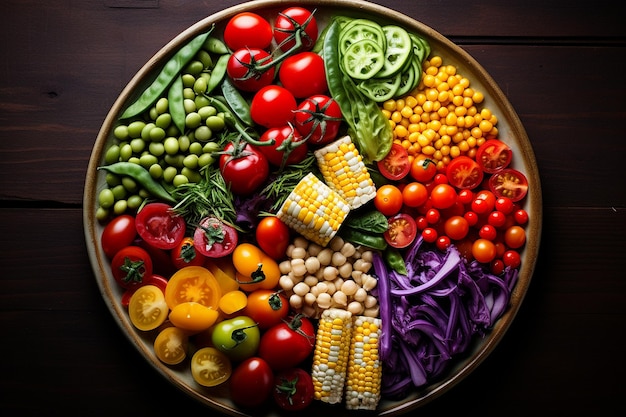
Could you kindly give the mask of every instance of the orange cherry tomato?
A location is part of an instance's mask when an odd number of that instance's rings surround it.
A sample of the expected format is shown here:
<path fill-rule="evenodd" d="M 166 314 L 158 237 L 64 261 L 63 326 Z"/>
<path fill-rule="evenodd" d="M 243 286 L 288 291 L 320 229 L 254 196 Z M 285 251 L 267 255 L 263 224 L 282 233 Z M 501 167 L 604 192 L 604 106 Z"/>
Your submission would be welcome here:
<path fill-rule="evenodd" d="M 492 261 L 496 256 L 496 248 L 493 242 L 486 239 L 480 238 L 473 242 L 472 249 L 472 254 L 474 258 L 479 262 L 484 263 L 488 263 Z"/>
<path fill-rule="evenodd" d="M 398 213 L 402 207 L 403 203 L 403 195 L 399 188 L 390 184 L 385 184 L 377 189 L 375 198 L 374 199 L 374 204 L 378 211 L 379 211 L 386 216 L 392 216 Z"/>
<path fill-rule="evenodd" d="M 154 348 L 156 356 L 164 363 L 170 365 L 175 365 L 180 363 L 187 357 L 188 341 L 188 335 L 182 329 L 172 326 L 171 327 L 167 327 L 160 331 L 154 342 Z"/>
<path fill-rule="evenodd" d="M 281 275 L 277 262 L 265 253 L 258 247 L 249 243 L 242 243 L 236 247 L 233 253 L 233 264 L 238 273 L 237 278 L 241 290 L 249 292 L 259 289 L 272 289 L 277 286 Z"/>
<path fill-rule="evenodd" d="M 422 184 L 418 182 L 411 182 L 405 186 L 402 190 L 403 201 L 406 206 L 411 207 L 418 207 L 424 204 L 428 199 L 428 191 L 426 187 Z"/>

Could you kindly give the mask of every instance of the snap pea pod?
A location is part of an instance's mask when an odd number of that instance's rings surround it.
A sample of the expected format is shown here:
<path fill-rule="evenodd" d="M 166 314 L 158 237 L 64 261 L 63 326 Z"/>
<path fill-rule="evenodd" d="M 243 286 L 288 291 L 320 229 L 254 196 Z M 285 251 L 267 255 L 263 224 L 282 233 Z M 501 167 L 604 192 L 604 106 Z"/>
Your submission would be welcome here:
<path fill-rule="evenodd" d="M 250 127 L 255 126 L 251 116 L 250 107 L 248 103 L 228 77 L 225 77 L 221 85 L 221 89 L 226 102 L 234 114 L 246 125 Z"/>
<path fill-rule="evenodd" d="M 180 73 L 174 80 L 168 91 L 168 103 L 170 114 L 175 125 L 183 135 L 185 131 L 185 120 L 186 114 L 184 106 L 183 83 Z"/>
<path fill-rule="evenodd" d="M 387 248 L 387 243 L 382 234 L 373 234 L 361 231 L 348 226 L 343 225 L 339 230 L 339 235 L 345 240 L 350 242 L 354 244 L 363 245 L 370 248 L 379 250 L 383 250 Z"/>
<path fill-rule="evenodd" d="M 177 203 L 176 199 L 156 180 L 155 180 L 145 168 L 135 163 L 122 161 L 112 164 L 98 167 L 98 170 L 103 169 L 114 174 L 122 176 L 128 176 L 134 180 L 149 193 L 156 198 L 173 204 Z"/>
<path fill-rule="evenodd" d="M 189 61 L 193 58 L 203 45 L 213 28 L 213 26 L 209 31 L 197 36 L 175 53 L 167 62 L 161 70 L 157 77 L 153 80 L 150 86 L 144 90 L 137 100 L 132 103 L 124 112 L 120 118 L 125 119 L 138 115 L 150 107 L 165 91 L 176 77 Z"/>
<path fill-rule="evenodd" d="M 207 94 L 211 92 L 222 83 L 226 74 L 227 65 L 230 55 L 228 54 L 224 54 L 219 57 L 216 62 L 211 72 L 207 85 Z"/>
<path fill-rule="evenodd" d="M 383 255 L 385 262 L 390 268 L 399 273 L 406 276 L 408 274 L 403 256 L 396 248 L 389 247 L 384 251 Z"/>

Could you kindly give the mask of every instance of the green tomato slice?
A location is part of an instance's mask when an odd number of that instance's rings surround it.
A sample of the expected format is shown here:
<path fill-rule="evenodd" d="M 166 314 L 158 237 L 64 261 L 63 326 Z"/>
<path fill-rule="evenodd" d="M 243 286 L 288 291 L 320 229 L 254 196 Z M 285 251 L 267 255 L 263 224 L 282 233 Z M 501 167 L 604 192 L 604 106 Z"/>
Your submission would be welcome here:
<path fill-rule="evenodd" d="M 357 88 L 366 96 L 375 101 L 380 103 L 388 100 L 396 96 L 402 80 L 402 74 L 398 74 L 384 79 L 376 78 L 372 78 L 362 81 L 357 84 Z"/>
<path fill-rule="evenodd" d="M 373 77 L 383 68 L 385 61 L 385 56 L 384 51 L 378 43 L 370 39 L 364 39 L 350 45 L 346 50 L 342 58 L 342 65 L 345 73 L 354 79 L 359 80 L 366 80 Z"/>
<path fill-rule="evenodd" d="M 377 43 L 384 51 L 386 47 L 386 36 L 381 26 L 374 22 L 366 19 L 354 19 L 345 24 L 342 28 L 339 37 L 339 50 L 342 56 L 351 45 L 362 40 L 368 39 Z"/>
<path fill-rule="evenodd" d="M 376 76 L 380 78 L 385 78 L 398 73 L 403 68 L 410 58 L 413 48 L 412 40 L 407 31 L 400 27 L 395 25 L 389 25 L 382 27 L 386 39 L 385 62 L 383 68 Z"/>
<path fill-rule="evenodd" d="M 429 56 L 431 49 L 429 43 L 424 39 L 412 33 L 409 34 L 412 41 L 413 53 L 422 63 L 425 59 L 425 58 Z"/>
<path fill-rule="evenodd" d="M 417 86 L 420 82 L 422 73 L 421 68 L 421 62 L 413 55 L 410 59 L 409 65 L 402 70 L 400 74 L 400 84 L 396 92 L 396 96 L 403 96 L 407 94 Z"/>

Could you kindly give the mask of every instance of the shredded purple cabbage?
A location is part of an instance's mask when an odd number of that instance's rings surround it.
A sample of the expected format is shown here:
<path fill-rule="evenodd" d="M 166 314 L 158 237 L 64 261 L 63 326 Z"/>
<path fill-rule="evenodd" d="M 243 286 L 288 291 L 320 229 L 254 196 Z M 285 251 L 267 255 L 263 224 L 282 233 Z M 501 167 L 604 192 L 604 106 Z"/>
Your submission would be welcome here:
<path fill-rule="evenodd" d="M 518 269 L 507 268 L 501 276 L 492 275 L 478 262 L 467 263 L 453 244 L 446 252 L 422 247 L 423 240 L 420 236 L 406 254 L 405 261 L 408 274 L 405 276 L 387 268 L 381 254 L 374 254 L 373 267 L 379 282 L 376 290 L 379 302 L 383 330 L 380 342 L 380 355 L 383 365 L 382 394 L 389 398 L 403 398 L 413 387 L 422 387 L 441 377 L 455 357 L 465 352 L 475 336 L 483 336 L 508 307 L 511 292 L 517 281 Z"/>

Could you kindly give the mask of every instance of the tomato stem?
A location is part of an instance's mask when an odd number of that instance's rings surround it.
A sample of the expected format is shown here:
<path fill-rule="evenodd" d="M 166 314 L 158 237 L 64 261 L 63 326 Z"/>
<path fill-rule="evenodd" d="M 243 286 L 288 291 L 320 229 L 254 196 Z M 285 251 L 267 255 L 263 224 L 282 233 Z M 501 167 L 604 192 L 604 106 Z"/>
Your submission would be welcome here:
<path fill-rule="evenodd" d="M 127 283 L 134 282 L 140 283 L 142 282 L 145 271 L 144 261 L 141 260 L 133 261 L 128 257 L 124 257 L 124 264 L 120 266 L 120 270 L 121 270 L 127 274 L 122 278 L 123 282 Z"/>

